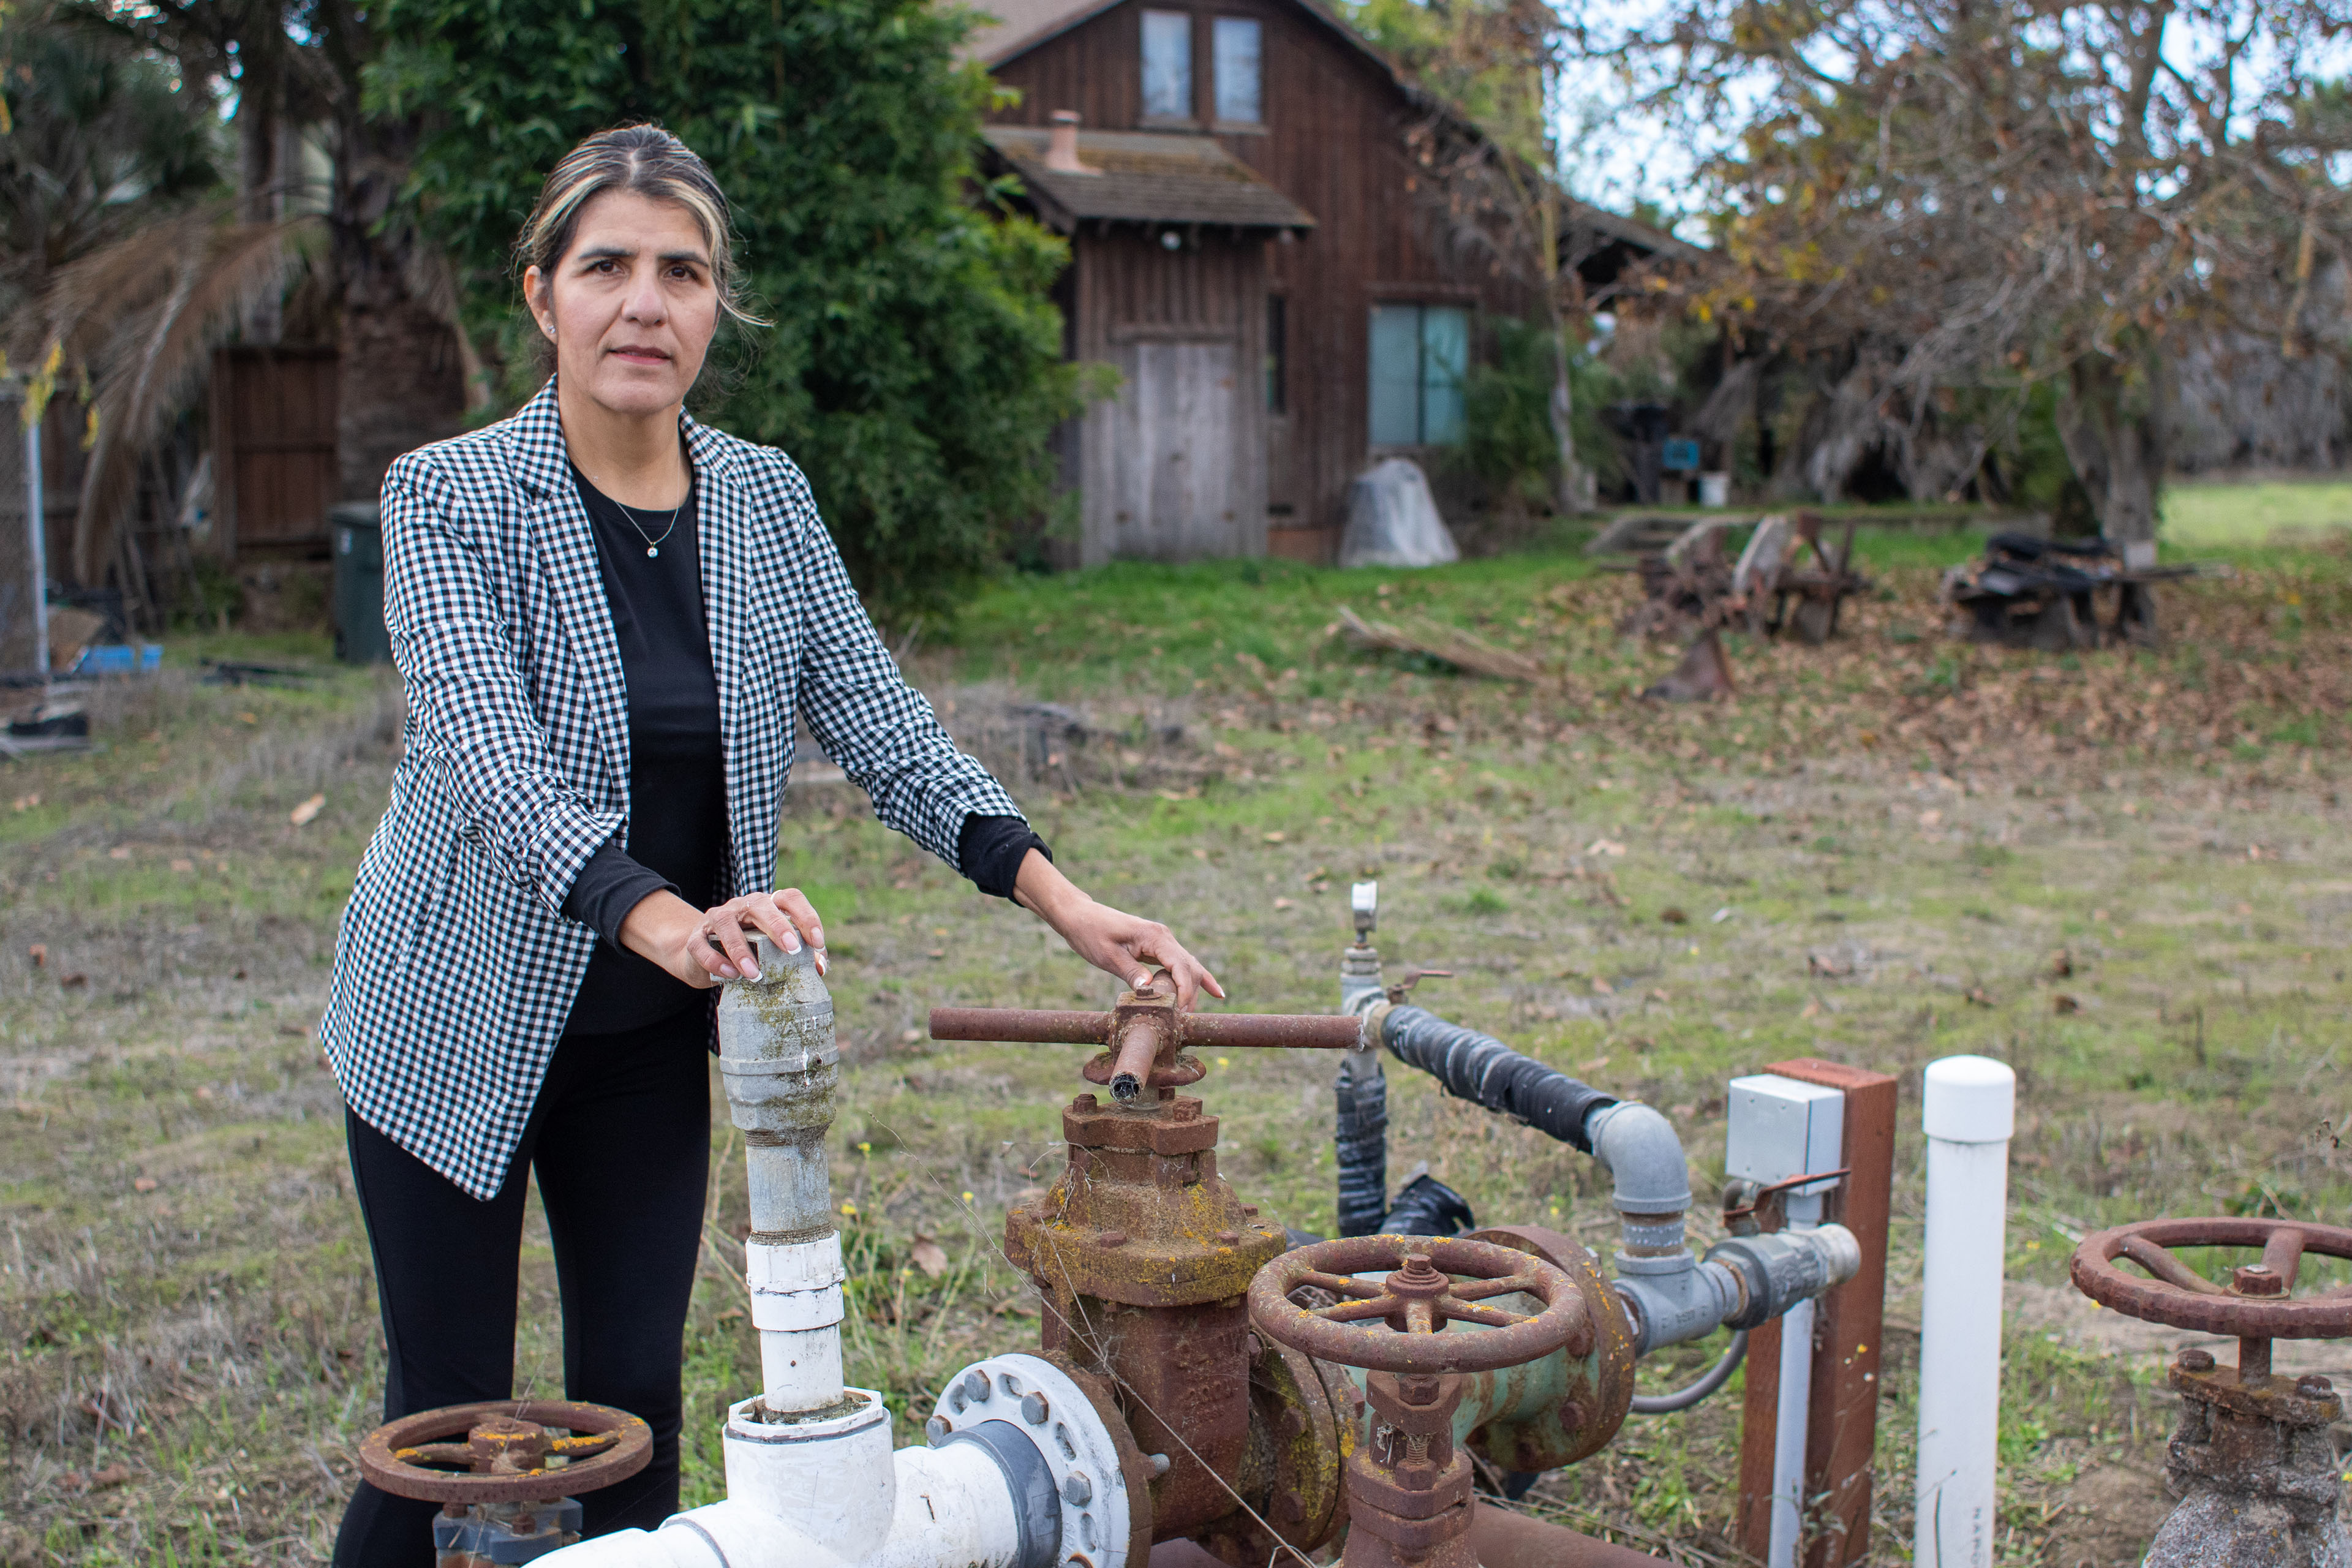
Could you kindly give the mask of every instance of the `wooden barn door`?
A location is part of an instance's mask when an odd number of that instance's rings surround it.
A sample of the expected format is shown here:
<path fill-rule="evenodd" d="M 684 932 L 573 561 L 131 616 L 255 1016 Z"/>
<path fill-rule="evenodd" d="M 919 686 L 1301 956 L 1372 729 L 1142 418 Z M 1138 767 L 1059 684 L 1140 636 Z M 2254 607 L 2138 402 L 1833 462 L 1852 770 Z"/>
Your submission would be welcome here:
<path fill-rule="evenodd" d="M 212 409 L 215 491 L 214 548 L 231 559 L 324 555 L 328 545 L 327 511 L 338 496 L 338 355 L 333 348 L 234 346 L 218 351 L 215 361 Z"/>
<path fill-rule="evenodd" d="M 1131 342 L 1123 356 L 1126 377 L 1116 412 L 1113 453 L 1117 532 L 1113 553 L 1124 557 L 1176 561 L 1242 553 L 1248 498 L 1244 493 L 1241 346 L 1234 337 Z"/>

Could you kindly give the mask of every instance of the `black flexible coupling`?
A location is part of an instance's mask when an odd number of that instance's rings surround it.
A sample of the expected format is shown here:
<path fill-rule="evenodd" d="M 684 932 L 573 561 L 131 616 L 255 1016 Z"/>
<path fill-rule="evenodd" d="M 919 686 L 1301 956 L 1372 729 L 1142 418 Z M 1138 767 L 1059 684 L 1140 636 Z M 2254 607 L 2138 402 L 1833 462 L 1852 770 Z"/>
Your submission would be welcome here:
<path fill-rule="evenodd" d="M 1388 1206 L 1386 1174 L 1387 1083 L 1376 1059 L 1351 1062 L 1336 1082 L 1337 1232 L 1342 1237 L 1380 1235 Z"/>
<path fill-rule="evenodd" d="M 1401 1060 L 1433 1075 L 1450 1094 L 1524 1121 L 1588 1154 L 1593 1152 L 1584 1124 L 1593 1111 L 1618 1100 L 1507 1047 L 1497 1040 L 1411 1005 L 1396 1005 L 1388 1010 L 1382 1029 L 1383 1044 Z"/>

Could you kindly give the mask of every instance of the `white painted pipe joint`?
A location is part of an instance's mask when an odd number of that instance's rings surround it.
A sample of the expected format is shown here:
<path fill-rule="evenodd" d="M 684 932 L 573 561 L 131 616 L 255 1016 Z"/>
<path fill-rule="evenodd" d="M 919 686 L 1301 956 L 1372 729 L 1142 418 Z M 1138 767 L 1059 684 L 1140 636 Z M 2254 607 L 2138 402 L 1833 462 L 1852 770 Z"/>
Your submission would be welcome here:
<path fill-rule="evenodd" d="M 1923 1085 L 1923 1126 L 1927 1138 L 1927 1184 L 1915 1558 L 1916 1568 L 1989 1568 L 1993 1552 L 2009 1142 L 2014 1127 L 2015 1078 L 2011 1068 L 1985 1057 L 1958 1056 L 1928 1064 Z"/>
<path fill-rule="evenodd" d="M 753 1327 L 760 1330 L 804 1331 L 837 1325 L 845 1316 L 844 1285 L 845 1271 L 837 1231 L 811 1241 L 778 1245 L 751 1240 L 745 1244 L 746 1268 Z"/>

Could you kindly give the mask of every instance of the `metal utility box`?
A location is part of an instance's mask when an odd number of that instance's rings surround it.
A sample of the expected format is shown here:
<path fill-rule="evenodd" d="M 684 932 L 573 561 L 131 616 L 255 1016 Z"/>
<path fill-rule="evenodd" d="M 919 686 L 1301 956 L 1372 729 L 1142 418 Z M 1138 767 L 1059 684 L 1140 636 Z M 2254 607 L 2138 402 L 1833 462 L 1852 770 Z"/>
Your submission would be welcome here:
<path fill-rule="evenodd" d="M 1768 1073 L 1735 1079 L 1728 1085 L 1726 1176 L 1769 1185 L 1805 1173 L 1834 1171 L 1841 1167 L 1845 1095 L 1837 1089 Z M 1825 1193 L 1838 1184 L 1833 1179 L 1794 1190 L 1797 1196 Z"/>
<path fill-rule="evenodd" d="M 371 502 L 348 502 L 336 505 L 329 512 L 329 530 L 333 559 L 333 602 L 336 655 L 343 662 L 361 665 L 391 662 L 391 653 L 383 610 L 383 558 L 378 506 Z"/>

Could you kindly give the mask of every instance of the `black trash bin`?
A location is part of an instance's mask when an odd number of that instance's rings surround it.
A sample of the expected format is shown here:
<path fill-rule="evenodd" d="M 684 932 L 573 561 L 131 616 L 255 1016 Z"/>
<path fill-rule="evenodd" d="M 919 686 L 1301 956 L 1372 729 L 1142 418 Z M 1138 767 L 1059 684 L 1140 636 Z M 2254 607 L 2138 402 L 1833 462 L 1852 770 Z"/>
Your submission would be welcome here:
<path fill-rule="evenodd" d="M 390 662 L 391 654 L 383 611 L 383 569 L 379 509 L 373 502 L 346 502 L 330 508 L 329 531 L 333 551 L 333 599 L 336 655 L 344 662 L 360 665 Z"/>

